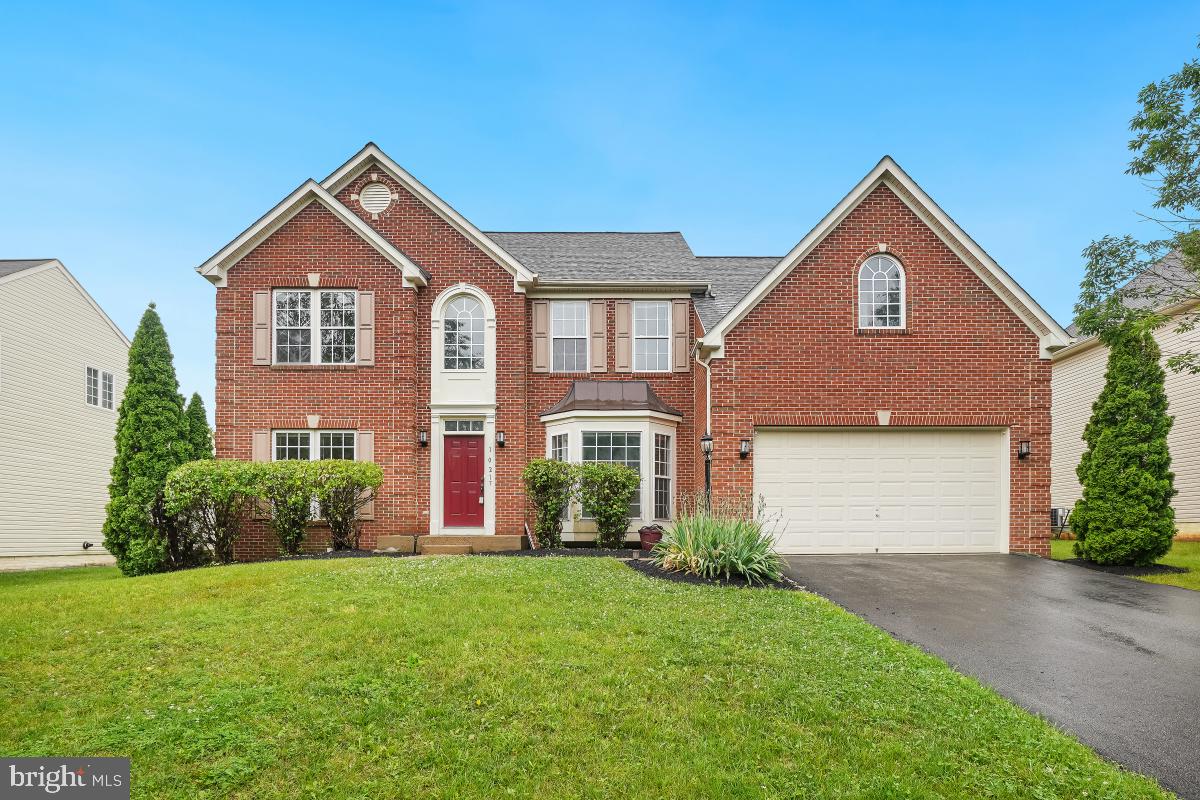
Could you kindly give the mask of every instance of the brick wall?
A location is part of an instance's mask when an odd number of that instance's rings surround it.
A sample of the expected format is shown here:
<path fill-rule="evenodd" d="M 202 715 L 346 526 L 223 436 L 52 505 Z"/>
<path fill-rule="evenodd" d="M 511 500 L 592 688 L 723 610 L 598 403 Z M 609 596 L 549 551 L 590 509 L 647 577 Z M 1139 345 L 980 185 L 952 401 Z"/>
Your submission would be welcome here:
<path fill-rule="evenodd" d="M 417 431 L 429 428 L 430 312 L 440 291 L 463 281 L 487 292 L 497 310 L 497 393 L 496 429 L 505 432 L 508 446 L 496 449 L 496 533 L 522 533 L 527 514 L 519 473 L 527 460 L 544 455 L 545 433 L 538 415 L 565 394 L 572 380 L 648 380 L 662 399 L 686 415 L 677 432 L 677 496 L 703 489 L 703 463 L 697 442 L 705 427 L 706 386 L 703 368 L 672 374 L 615 373 L 614 301 L 607 301 L 609 372 L 571 375 L 533 373 L 528 299 L 514 290 L 511 275 L 383 173 L 375 174 L 400 196 L 377 218 L 364 212 L 350 196 L 372 179 L 369 169 L 339 193 L 340 200 L 431 274 L 431 286 L 416 290 L 403 287 L 399 271 L 318 203 L 306 208 L 230 269 L 227 286 L 217 291 L 217 453 L 224 458 L 250 458 L 252 431 L 302 426 L 305 415 L 321 414 L 323 427 L 344 426 L 375 432 L 375 458 L 386 474 L 372 520 L 364 524 L 363 546 L 371 547 L 379 534 L 429 532 L 430 449 L 417 446 Z M 736 445 L 759 425 L 870 424 L 877 409 L 892 410 L 892 424 L 1003 425 L 1012 429 L 1011 538 L 1013 550 L 1046 554 L 1049 531 L 1049 364 L 1039 359 L 1037 338 L 940 240 L 887 189 L 880 188 L 865 201 L 789 277 L 726 337 L 726 357 L 712 361 L 714 488 L 718 495 L 750 491 L 754 458 L 738 459 Z M 374 367 L 268 367 L 251 365 L 252 294 L 254 290 L 307 286 L 309 272 L 321 273 L 321 286 L 376 291 L 376 358 Z M 882 241 L 907 269 L 908 329 L 900 335 L 863 335 L 856 332 L 855 283 L 858 263 Z M 237 551 L 240 558 L 264 558 L 278 551 L 274 537 L 261 521 L 254 521 Z M 1033 440 L 1034 456 L 1018 462 L 1014 449 L 1021 438 Z M 328 532 L 314 526 L 308 547 L 322 547 Z"/>
<path fill-rule="evenodd" d="M 1010 428 L 1011 453 L 1010 546 L 1013 551 L 1049 554 L 1050 364 L 1039 358 L 1038 338 L 942 241 L 885 186 L 865 199 L 774 291 L 725 337 L 725 357 L 713 360 L 714 494 L 733 495 L 752 491 L 754 458 L 738 458 L 738 440 L 751 437 L 755 425 L 873 425 L 876 410 L 892 410 L 891 425 L 998 425 Z M 907 329 L 902 333 L 867 335 L 857 331 L 856 287 L 857 267 L 884 242 L 907 271 Z M 1033 456 L 1017 460 L 1017 442 L 1031 440 Z"/>

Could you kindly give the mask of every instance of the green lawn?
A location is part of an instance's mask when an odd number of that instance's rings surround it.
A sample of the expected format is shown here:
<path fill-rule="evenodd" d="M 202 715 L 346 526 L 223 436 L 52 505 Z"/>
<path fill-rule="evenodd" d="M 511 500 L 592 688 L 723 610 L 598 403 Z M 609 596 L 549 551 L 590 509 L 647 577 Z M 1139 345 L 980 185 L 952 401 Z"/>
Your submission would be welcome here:
<path fill-rule="evenodd" d="M 1191 572 L 1172 574 L 1147 576 L 1136 578 L 1147 582 L 1172 585 L 1200 591 L 1200 542 L 1175 542 L 1167 555 L 1160 559 L 1157 563 L 1188 568 Z M 1061 560 L 1074 558 L 1073 540 L 1051 540 L 1052 559 Z"/>
<path fill-rule="evenodd" d="M 1123 772 L 1060 732 L 935 659 L 809 593 L 701 587 L 654 581 L 608 558 L 447 558 L 365 559 L 245 565 L 131 579 L 101 567 L 0 576 L 0 753 L 131 755 L 135 798 L 305 797 L 566 798 L 779 798 L 1156 798 L 1168 796 L 1149 779 Z"/>

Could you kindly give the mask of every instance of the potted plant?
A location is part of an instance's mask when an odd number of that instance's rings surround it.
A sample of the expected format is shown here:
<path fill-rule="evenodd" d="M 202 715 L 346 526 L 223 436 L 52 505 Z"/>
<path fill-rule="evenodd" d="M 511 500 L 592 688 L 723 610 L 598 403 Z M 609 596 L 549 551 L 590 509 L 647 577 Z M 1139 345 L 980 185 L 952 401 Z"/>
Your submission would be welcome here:
<path fill-rule="evenodd" d="M 658 543 L 663 537 L 664 530 L 659 524 L 646 525 L 639 530 L 641 549 L 647 552 L 651 551 L 656 543 Z"/>

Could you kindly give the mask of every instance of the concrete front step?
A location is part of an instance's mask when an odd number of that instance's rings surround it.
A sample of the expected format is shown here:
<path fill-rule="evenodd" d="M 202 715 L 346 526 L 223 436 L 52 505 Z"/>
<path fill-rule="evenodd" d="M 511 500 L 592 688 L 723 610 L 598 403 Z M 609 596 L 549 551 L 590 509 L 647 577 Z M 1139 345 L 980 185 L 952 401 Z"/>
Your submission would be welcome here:
<path fill-rule="evenodd" d="M 430 535 L 417 538 L 416 546 L 419 553 L 446 553 L 451 552 L 443 548 L 467 548 L 458 552 L 474 553 L 497 552 L 522 549 L 524 537 L 519 535 Z"/>

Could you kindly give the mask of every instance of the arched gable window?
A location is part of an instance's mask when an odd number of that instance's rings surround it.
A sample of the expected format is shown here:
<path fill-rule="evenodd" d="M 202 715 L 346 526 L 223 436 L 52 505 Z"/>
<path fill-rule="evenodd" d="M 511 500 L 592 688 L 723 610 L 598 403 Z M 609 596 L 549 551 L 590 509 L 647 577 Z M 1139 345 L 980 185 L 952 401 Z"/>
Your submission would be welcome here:
<path fill-rule="evenodd" d="M 858 328 L 905 328 L 905 282 L 903 270 L 897 261 L 887 255 L 875 255 L 861 265 L 858 275 Z"/>
<path fill-rule="evenodd" d="M 462 295 L 452 300 L 446 307 L 443 326 L 444 354 L 444 369 L 449 370 L 481 370 L 485 368 L 485 315 L 483 307 L 479 301 L 469 295 Z"/>

